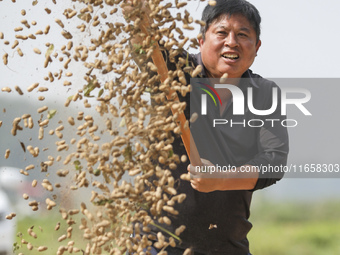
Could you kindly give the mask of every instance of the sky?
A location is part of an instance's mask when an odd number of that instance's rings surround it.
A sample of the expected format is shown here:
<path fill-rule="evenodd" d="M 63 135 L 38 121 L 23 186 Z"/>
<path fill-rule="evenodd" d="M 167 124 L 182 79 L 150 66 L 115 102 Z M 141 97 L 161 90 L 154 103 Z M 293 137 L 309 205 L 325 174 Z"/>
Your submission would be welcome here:
<path fill-rule="evenodd" d="M 340 6 L 340 2 L 335 0 L 317 1 L 319 0 L 297 0 L 273 1 L 253 0 L 252 3 L 257 6 L 262 15 L 263 20 L 262 31 L 262 48 L 256 61 L 254 68 L 267 77 L 298 77 L 307 78 L 313 77 L 323 78 L 340 78 L 339 62 L 340 56 L 339 43 L 340 35 L 337 31 L 340 23 L 340 19 L 338 12 Z"/>
<path fill-rule="evenodd" d="M 262 17 L 261 32 L 262 45 L 251 69 L 265 78 L 340 78 L 339 60 L 340 56 L 339 44 L 340 38 L 339 28 L 340 20 L 338 13 L 340 6 L 340 1 L 329 0 L 248 0 L 257 7 Z M 32 84 L 38 75 L 47 71 L 37 64 L 43 62 L 43 56 L 35 56 L 33 60 L 27 57 L 19 58 L 15 50 L 9 50 L 8 46 L 4 46 L 0 39 L 0 56 L 9 51 L 9 64 L 7 68 L 0 64 L 0 87 L 19 85 L 24 89 Z M 340 191 L 338 187 L 339 179 L 286 179 L 261 193 L 265 196 L 274 198 L 291 196 L 306 198 L 313 191 L 316 186 L 323 187 L 318 194 L 322 197 L 331 197 Z M 20 25 L 20 19 L 34 19 L 39 23 L 32 32 L 38 29 L 44 29 L 45 25 L 54 23 L 54 17 L 46 15 L 46 13 L 30 13 L 32 1 L 18 0 L 15 5 L 9 0 L 2 0 L 0 4 L 0 17 L 2 21 L 0 25 L 0 31 L 5 33 L 5 37 L 13 34 L 13 28 Z M 32 47 L 40 47 L 44 53 L 46 49 L 45 42 L 53 41 L 57 50 L 64 42 L 60 37 L 60 28 L 56 25 L 51 28 L 51 32 L 44 42 L 35 41 L 27 41 L 21 45 L 23 52 L 32 52 Z M 195 19 L 200 19 L 205 3 L 197 1 L 188 1 L 187 8 Z M 65 91 L 50 87 L 53 94 L 53 100 L 65 102 Z M 328 98 L 337 99 L 328 86 L 324 95 L 319 103 L 326 107 Z M 326 154 L 321 147 L 314 146 L 312 141 L 306 153 L 314 153 L 319 152 L 320 157 Z M 72 79 L 76 88 L 82 87 L 83 83 L 81 78 L 75 75 Z M 332 117 L 332 125 L 334 129 L 328 130 L 331 134 L 340 125 Z M 40 6 L 53 7 L 50 2 L 38 1 Z M 32 93 L 25 100 L 36 100 L 38 94 Z M 26 17 L 20 16 L 20 9 L 26 9 L 27 13 Z M 82 71 L 71 65 L 70 69 L 76 74 Z M 333 115 L 339 112 L 338 104 L 333 106 Z M 185 33 L 190 36 L 195 36 L 198 32 L 198 25 L 196 31 Z M 310 129 L 316 132 L 323 129 L 322 125 Z M 3 96 L 12 96 L 0 92 L 0 103 Z M 52 9 L 57 13 L 62 13 L 62 9 Z M 86 40 L 79 35 L 75 40 Z M 76 91 L 71 89 L 68 95 Z M 305 141 L 313 138 L 308 136 Z M 333 152 L 338 148 L 334 147 Z M 316 123 L 319 119 L 314 119 Z"/>

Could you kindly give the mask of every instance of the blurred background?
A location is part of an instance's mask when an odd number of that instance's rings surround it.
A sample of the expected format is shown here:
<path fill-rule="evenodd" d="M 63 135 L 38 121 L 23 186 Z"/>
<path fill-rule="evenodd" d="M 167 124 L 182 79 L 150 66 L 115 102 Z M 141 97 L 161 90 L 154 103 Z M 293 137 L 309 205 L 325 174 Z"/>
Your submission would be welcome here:
<path fill-rule="evenodd" d="M 338 44 L 340 37 L 338 31 L 340 2 L 336 0 L 280 0 L 276 1 L 248 0 L 258 8 L 262 17 L 262 44 L 252 70 L 264 77 L 272 79 L 283 78 L 318 78 L 319 86 L 315 85 L 311 101 L 307 106 L 314 110 L 315 115 L 308 119 L 304 116 L 295 115 L 294 108 L 287 114 L 296 117 L 300 123 L 299 129 L 290 129 L 291 149 L 289 163 L 307 164 L 314 163 L 340 164 L 340 156 L 338 145 L 340 141 L 338 116 L 340 109 L 337 99 L 339 92 L 340 71 L 339 66 L 340 52 Z M 57 111 L 59 121 L 82 111 L 92 115 L 95 111 L 86 109 L 80 104 L 75 103 L 66 109 L 63 105 L 67 98 L 84 85 L 82 78 L 73 75 L 73 87 L 66 89 L 52 84 L 44 102 L 37 101 L 38 92 L 18 96 L 16 92 L 8 94 L 0 91 L 0 119 L 3 123 L 0 129 L 0 255 L 6 254 L 5 251 L 25 252 L 25 248 L 20 242 L 20 232 L 25 233 L 30 226 L 41 226 L 37 231 L 49 247 L 59 247 L 55 240 L 59 236 L 54 233 L 55 221 L 51 220 L 54 214 L 41 210 L 37 213 L 32 211 L 27 202 L 21 197 L 24 192 L 37 201 L 44 201 L 47 195 L 41 188 L 32 188 L 31 183 L 33 179 L 41 180 L 50 176 L 32 171 L 28 177 L 18 172 L 29 164 L 38 165 L 50 155 L 55 154 L 55 146 L 49 146 L 56 141 L 47 135 L 43 141 L 38 140 L 38 127 L 20 133 L 14 138 L 10 133 L 13 119 L 25 113 L 35 113 L 34 119 L 39 119 L 36 109 L 44 105 Z M 329 255 L 340 254 L 340 217 L 340 180 L 338 176 L 315 178 L 306 176 L 298 178 L 292 177 L 283 179 L 269 188 L 254 193 L 250 220 L 254 227 L 249 236 L 251 251 L 254 255 Z M 26 20 L 34 19 L 42 24 L 41 29 L 47 24 L 51 24 L 51 33 L 44 40 L 25 42 L 21 47 L 26 54 L 21 58 L 0 40 L 0 55 L 9 51 L 10 59 L 8 66 L 0 65 L 0 87 L 19 85 L 24 90 L 38 79 L 46 75 L 47 71 L 42 67 L 44 56 L 33 55 L 32 48 L 37 47 L 43 48 L 46 42 L 53 42 L 56 50 L 65 43 L 60 37 L 60 29 L 53 20 L 69 6 L 55 5 L 45 1 L 37 2 L 43 8 L 48 7 L 54 10 L 52 15 L 34 12 L 31 1 L 18 0 L 15 4 L 7 0 L 0 2 L 0 15 L 1 21 L 0 30 L 8 38 L 13 38 L 13 28 L 20 24 L 22 8 L 27 11 Z M 76 198 L 63 188 L 54 193 L 64 205 L 77 203 L 89 194 L 85 191 L 76 193 Z M 197 1 L 188 1 L 187 8 L 195 19 L 199 19 L 205 3 Z M 46 148 L 38 158 L 33 158 L 28 152 L 24 152 L 22 144 Z M 70 126 L 63 134 L 65 140 L 70 140 L 75 131 Z M 70 64 L 70 70 L 75 73 L 80 73 L 85 70 L 79 65 Z M 87 40 L 81 33 L 74 33 L 76 41 L 81 42 Z M 16 217 L 10 221 L 4 217 L 12 212 L 18 212 Z M 195 30 L 187 35 L 195 37 L 198 32 L 198 25 Z M 6 149 L 10 149 L 11 153 L 8 159 L 4 158 Z M 70 180 L 62 180 L 62 186 L 67 188 Z M 52 129 L 60 125 L 51 121 L 50 128 Z M 117 20 L 122 19 L 122 15 L 118 11 Z M 61 165 L 55 165 L 53 169 L 57 170 Z M 35 254 L 32 250 L 24 254 Z M 316 112 L 319 106 L 324 110 Z M 55 209 L 56 220 L 59 215 Z M 320 120 L 322 116 L 327 119 Z"/>

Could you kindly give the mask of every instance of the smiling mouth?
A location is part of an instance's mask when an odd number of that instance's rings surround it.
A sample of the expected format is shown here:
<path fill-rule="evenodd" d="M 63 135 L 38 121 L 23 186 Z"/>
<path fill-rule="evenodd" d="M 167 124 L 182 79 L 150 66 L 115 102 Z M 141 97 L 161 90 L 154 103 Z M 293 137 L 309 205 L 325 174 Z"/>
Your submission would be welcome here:
<path fill-rule="evenodd" d="M 234 60 L 239 59 L 239 55 L 235 54 L 223 54 L 222 57 L 227 59 L 231 59 Z"/>

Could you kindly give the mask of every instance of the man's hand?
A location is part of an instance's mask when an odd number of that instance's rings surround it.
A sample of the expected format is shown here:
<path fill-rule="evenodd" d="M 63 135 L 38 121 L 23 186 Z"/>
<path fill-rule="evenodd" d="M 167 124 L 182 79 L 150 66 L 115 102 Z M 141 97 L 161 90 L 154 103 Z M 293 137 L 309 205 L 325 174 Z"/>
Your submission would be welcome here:
<path fill-rule="evenodd" d="M 191 185 L 195 190 L 206 193 L 218 190 L 221 190 L 223 182 L 223 178 L 227 178 L 222 175 L 224 173 L 218 173 L 215 171 L 215 167 L 210 161 L 205 159 L 201 159 L 202 163 L 202 166 L 192 166 L 190 163 L 187 168 L 190 173 L 190 179 Z"/>
<path fill-rule="evenodd" d="M 187 169 L 190 174 L 190 180 L 192 188 L 198 191 L 206 193 L 219 190 L 221 191 L 232 190 L 252 190 L 255 186 L 257 182 L 259 175 L 258 167 L 247 165 L 235 168 L 232 172 L 227 171 L 225 172 L 217 171 L 216 166 L 209 161 L 205 159 L 201 159 L 202 163 L 202 166 L 193 166 L 190 164 Z M 244 171 L 245 168 L 248 171 Z"/>

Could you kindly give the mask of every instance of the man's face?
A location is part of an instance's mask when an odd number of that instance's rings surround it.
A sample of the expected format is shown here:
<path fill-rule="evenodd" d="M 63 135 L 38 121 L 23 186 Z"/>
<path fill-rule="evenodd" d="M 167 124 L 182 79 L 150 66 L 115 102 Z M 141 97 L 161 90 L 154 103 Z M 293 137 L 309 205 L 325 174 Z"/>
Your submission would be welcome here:
<path fill-rule="evenodd" d="M 210 25 L 205 35 L 205 40 L 201 39 L 199 40 L 202 59 L 204 65 L 208 72 L 208 76 L 215 78 L 220 78 L 224 73 L 228 73 L 228 78 L 240 78 L 245 71 L 251 66 L 258 50 L 261 44 L 261 40 L 256 44 L 256 33 L 247 18 L 240 14 L 234 14 L 229 17 L 225 15 Z"/>

